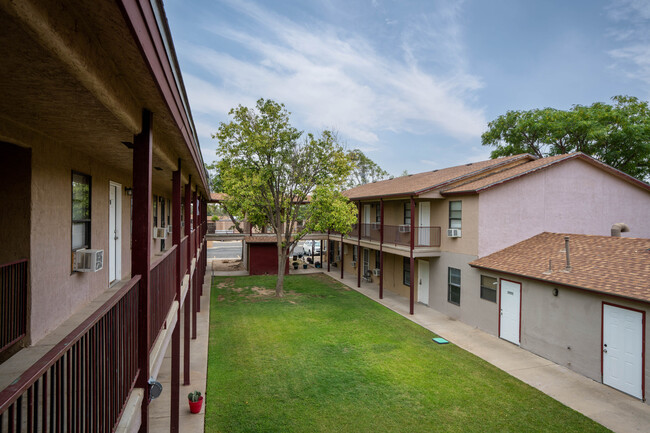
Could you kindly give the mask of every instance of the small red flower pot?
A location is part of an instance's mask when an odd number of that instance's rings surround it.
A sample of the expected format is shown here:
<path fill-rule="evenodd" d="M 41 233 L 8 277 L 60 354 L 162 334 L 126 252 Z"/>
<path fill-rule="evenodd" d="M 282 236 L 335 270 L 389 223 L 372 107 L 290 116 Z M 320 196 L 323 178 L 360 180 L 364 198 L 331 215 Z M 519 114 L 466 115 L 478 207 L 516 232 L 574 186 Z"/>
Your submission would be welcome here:
<path fill-rule="evenodd" d="M 187 401 L 189 402 L 190 410 L 191 413 L 196 414 L 200 412 L 202 407 L 203 400 L 203 396 L 201 396 L 197 402 Z"/>

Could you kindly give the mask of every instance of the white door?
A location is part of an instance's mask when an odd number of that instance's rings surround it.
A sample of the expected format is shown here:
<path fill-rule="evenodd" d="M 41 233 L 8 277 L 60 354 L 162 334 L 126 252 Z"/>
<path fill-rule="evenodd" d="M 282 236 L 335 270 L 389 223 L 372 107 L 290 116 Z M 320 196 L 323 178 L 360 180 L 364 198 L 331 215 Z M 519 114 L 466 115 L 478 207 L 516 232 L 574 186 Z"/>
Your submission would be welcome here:
<path fill-rule="evenodd" d="M 121 278 L 121 190 L 121 185 L 110 181 L 109 188 L 109 249 L 108 253 L 109 271 L 109 284 Z"/>
<path fill-rule="evenodd" d="M 430 202 L 419 202 L 419 212 L 418 245 L 421 246 L 430 246 L 431 244 L 430 212 Z"/>
<path fill-rule="evenodd" d="M 643 329 L 643 313 L 627 309 L 605 304 L 603 310 L 603 383 L 640 399 L 643 397 L 642 390 L 642 379 L 643 369 L 642 365 Z"/>
<path fill-rule="evenodd" d="M 429 299 L 429 262 L 424 260 L 418 260 L 418 302 L 428 305 Z"/>
<path fill-rule="evenodd" d="M 500 337 L 515 344 L 520 345 L 520 316 L 521 294 L 521 284 L 501 279 L 500 302 Z"/>
<path fill-rule="evenodd" d="M 370 232 L 371 212 L 371 205 L 369 204 L 365 204 L 363 210 L 363 216 L 364 228 L 362 234 L 367 237 L 370 236 Z"/>

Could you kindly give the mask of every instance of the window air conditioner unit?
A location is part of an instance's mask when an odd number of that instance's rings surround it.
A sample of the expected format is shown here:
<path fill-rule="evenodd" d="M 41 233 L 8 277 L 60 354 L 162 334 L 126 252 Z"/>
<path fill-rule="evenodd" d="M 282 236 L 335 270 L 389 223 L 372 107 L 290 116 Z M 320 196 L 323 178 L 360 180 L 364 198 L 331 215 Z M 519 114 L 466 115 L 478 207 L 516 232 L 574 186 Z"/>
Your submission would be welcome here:
<path fill-rule="evenodd" d="M 410 225 L 400 225 L 399 228 L 399 232 L 402 233 L 410 233 Z"/>
<path fill-rule="evenodd" d="M 166 228 L 162 227 L 157 227 L 153 229 L 155 230 L 154 231 L 153 235 L 154 239 L 165 239 L 167 234 L 167 232 Z"/>
<path fill-rule="evenodd" d="M 447 234 L 448 237 L 454 238 L 461 237 L 461 229 L 448 229 Z"/>
<path fill-rule="evenodd" d="M 371 229 L 374 230 L 380 230 L 381 224 L 380 222 L 374 222 L 372 223 L 371 224 Z"/>
<path fill-rule="evenodd" d="M 374 269 L 373 270 L 373 275 L 376 276 L 380 276 L 380 269 L 378 268 Z"/>
<path fill-rule="evenodd" d="M 73 270 L 76 272 L 97 272 L 103 268 L 103 250 L 91 249 L 80 249 L 74 252 L 74 263 Z"/>
<path fill-rule="evenodd" d="M 351 264 L 352 267 L 355 268 L 356 268 L 357 263 L 355 262 L 357 261 L 352 261 Z"/>

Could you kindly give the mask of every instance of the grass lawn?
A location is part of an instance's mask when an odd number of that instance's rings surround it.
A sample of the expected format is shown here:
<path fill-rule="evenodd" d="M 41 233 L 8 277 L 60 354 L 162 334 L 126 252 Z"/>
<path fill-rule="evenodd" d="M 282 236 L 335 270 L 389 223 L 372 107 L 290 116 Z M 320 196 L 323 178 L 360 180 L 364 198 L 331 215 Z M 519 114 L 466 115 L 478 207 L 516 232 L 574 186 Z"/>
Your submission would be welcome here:
<path fill-rule="evenodd" d="M 324 275 L 294 275 L 285 278 L 286 298 L 273 298 L 275 277 L 215 277 L 212 284 L 208 379 L 206 394 L 206 432 L 468 432 L 576 432 L 609 431 L 598 424 L 453 344 L 438 345 L 430 340 L 436 335 Z"/>

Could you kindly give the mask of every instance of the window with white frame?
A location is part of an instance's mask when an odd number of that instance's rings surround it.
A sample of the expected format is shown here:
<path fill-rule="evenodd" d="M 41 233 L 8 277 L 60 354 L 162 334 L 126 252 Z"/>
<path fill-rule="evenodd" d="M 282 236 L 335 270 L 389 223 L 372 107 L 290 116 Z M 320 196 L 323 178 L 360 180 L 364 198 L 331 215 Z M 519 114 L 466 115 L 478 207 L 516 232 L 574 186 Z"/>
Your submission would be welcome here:
<path fill-rule="evenodd" d="M 407 286 L 410 286 L 410 277 L 411 279 L 410 270 L 410 258 L 408 257 L 404 257 L 403 260 L 403 284 Z"/>
<path fill-rule="evenodd" d="M 462 201 L 449 201 L 449 228 L 454 229 L 461 229 L 462 215 Z"/>
<path fill-rule="evenodd" d="M 496 303 L 497 299 L 497 278 L 481 275 L 480 286 L 480 298 Z"/>
<path fill-rule="evenodd" d="M 91 242 L 91 176 L 72 171 L 72 250 L 74 251 L 83 248 L 90 248 Z"/>
<path fill-rule="evenodd" d="M 460 305 L 461 289 L 461 273 L 460 269 L 449 267 L 448 270 L 448 302 L 456 305 Z"/>

